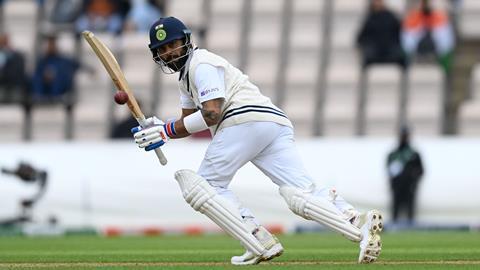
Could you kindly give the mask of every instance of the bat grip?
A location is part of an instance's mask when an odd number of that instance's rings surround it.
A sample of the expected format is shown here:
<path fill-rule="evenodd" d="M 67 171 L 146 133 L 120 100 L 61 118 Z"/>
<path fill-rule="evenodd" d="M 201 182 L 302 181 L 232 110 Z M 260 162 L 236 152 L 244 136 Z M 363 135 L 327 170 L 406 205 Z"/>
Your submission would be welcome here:
<path fill-rule="evenodd" d="M 166 165 L 167 164 L 167 160 L 165 156 L 160 148 L 156 148 L 155 150 L 154 148 L 155 154 L 156 154 L 158 159 L 162 165 Z M 145 119 L 146 118 L 138 118 L 137 120 L 140 125 L 142 128 L 146 126 Z"/>
<path fill-rule="evenodd" d="M 159 160 L 162 165 L 166 165 L 167 164 L 167 160 L 165 156 L 160 148 L 158 148 L 154 149 L 154 150 Z"/>

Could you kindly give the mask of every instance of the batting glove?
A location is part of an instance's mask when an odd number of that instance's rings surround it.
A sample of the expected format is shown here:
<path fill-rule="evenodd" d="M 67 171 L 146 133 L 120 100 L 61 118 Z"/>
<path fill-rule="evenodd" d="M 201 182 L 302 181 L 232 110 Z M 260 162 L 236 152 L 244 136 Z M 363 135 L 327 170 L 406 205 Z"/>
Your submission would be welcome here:
<path fill-rule="evenodd" d="M 166 143 L 170 139 L 167 132 L 167 128 L 165 123 L 161 120 L 156 117 L 151 117 L 145 120 L 146 125 L 145 129 L 140 126 L 134 127 L 131 131 L 136 142 L 139 147 L 145 149 L 145 151 L 150 151 L 160 147 Z M 167 124 L 171 126 L 171 123 Z"/>

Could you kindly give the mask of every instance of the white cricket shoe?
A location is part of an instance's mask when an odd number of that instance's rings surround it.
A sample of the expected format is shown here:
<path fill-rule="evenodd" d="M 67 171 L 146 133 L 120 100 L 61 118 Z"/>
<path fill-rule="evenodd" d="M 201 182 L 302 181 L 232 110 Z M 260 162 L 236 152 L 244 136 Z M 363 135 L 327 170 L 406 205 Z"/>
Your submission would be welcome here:
<path fill-rule="evenodd" d="M 376 261 L 379 256 L 381 252 L 382 247 L 380 234 L 383 229 L 383 219 L 382 215 L 379 211 L 375 210 L 371 210 L 361 216 L 359 222 L 359 227 L 361 231 L 362 235 L 362 239 L 360 242 L 360 251 L 358 261 L 360 263 L 372 263 Z"/>
<path fill-rule="evenodd" d="M 262 226 L 258 226 L 253 234 L 266 249 L 265 253 L 261 255 L 256 255 L 248 250 L 244 254 L 240 256 L 233 256 L 231 259 L 231 263 L 234 265 L 254 265 L 259 263 L 263 261 L 267 261 L 279 256 L 283 253 L 283 247 L 277 238 L 269 232 Z"/>

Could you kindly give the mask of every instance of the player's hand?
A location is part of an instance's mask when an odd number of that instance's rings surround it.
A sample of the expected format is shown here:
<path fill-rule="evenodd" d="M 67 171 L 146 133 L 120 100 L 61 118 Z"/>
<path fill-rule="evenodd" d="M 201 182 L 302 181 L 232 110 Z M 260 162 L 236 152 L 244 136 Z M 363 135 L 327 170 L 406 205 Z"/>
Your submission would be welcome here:
<path fill-rule="evenodd" d="M 170 139 L 167 135 L 165 123 L 156 117 L 151 117 L 145 120 L 147 126 L 143 128 L 140 126 L 134 127 L 131 131 L 133 134 L 135 141 L 140 148 L 144 148 L 146 152 L 147 151 L 153 150 L 160 147 L 166 143 Z"/>

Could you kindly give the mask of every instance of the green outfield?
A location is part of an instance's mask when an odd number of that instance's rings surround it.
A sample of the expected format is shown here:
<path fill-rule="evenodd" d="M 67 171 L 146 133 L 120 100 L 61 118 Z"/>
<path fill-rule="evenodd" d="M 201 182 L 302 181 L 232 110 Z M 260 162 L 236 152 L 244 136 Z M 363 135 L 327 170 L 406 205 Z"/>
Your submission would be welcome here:
<path fill-rule="evenodd" d="M 229 264 L 229 258 L 242 252 L 238 243 L 226 236 L 220 235 L 194 236 L 120 237 L 109 238 L 94 236 L 40 237 L 0 237 L 0 269 L 231 269 L 235 268 L 274 269 L 480 269 L 480 233 L 462 232 L 400 232 L 398 233 L 384 233 L 383 238 L 383 253 L 379 261 L 373 265 L 357 265 L 356 260 L 358 249 L 357 245 L 346 240 L 340 236 L 326 233 L 290 235 L 281 235 L 280 238 L 286 250 L 282 256 L 270 262 L 248 267 L 234 267 Z"/>

